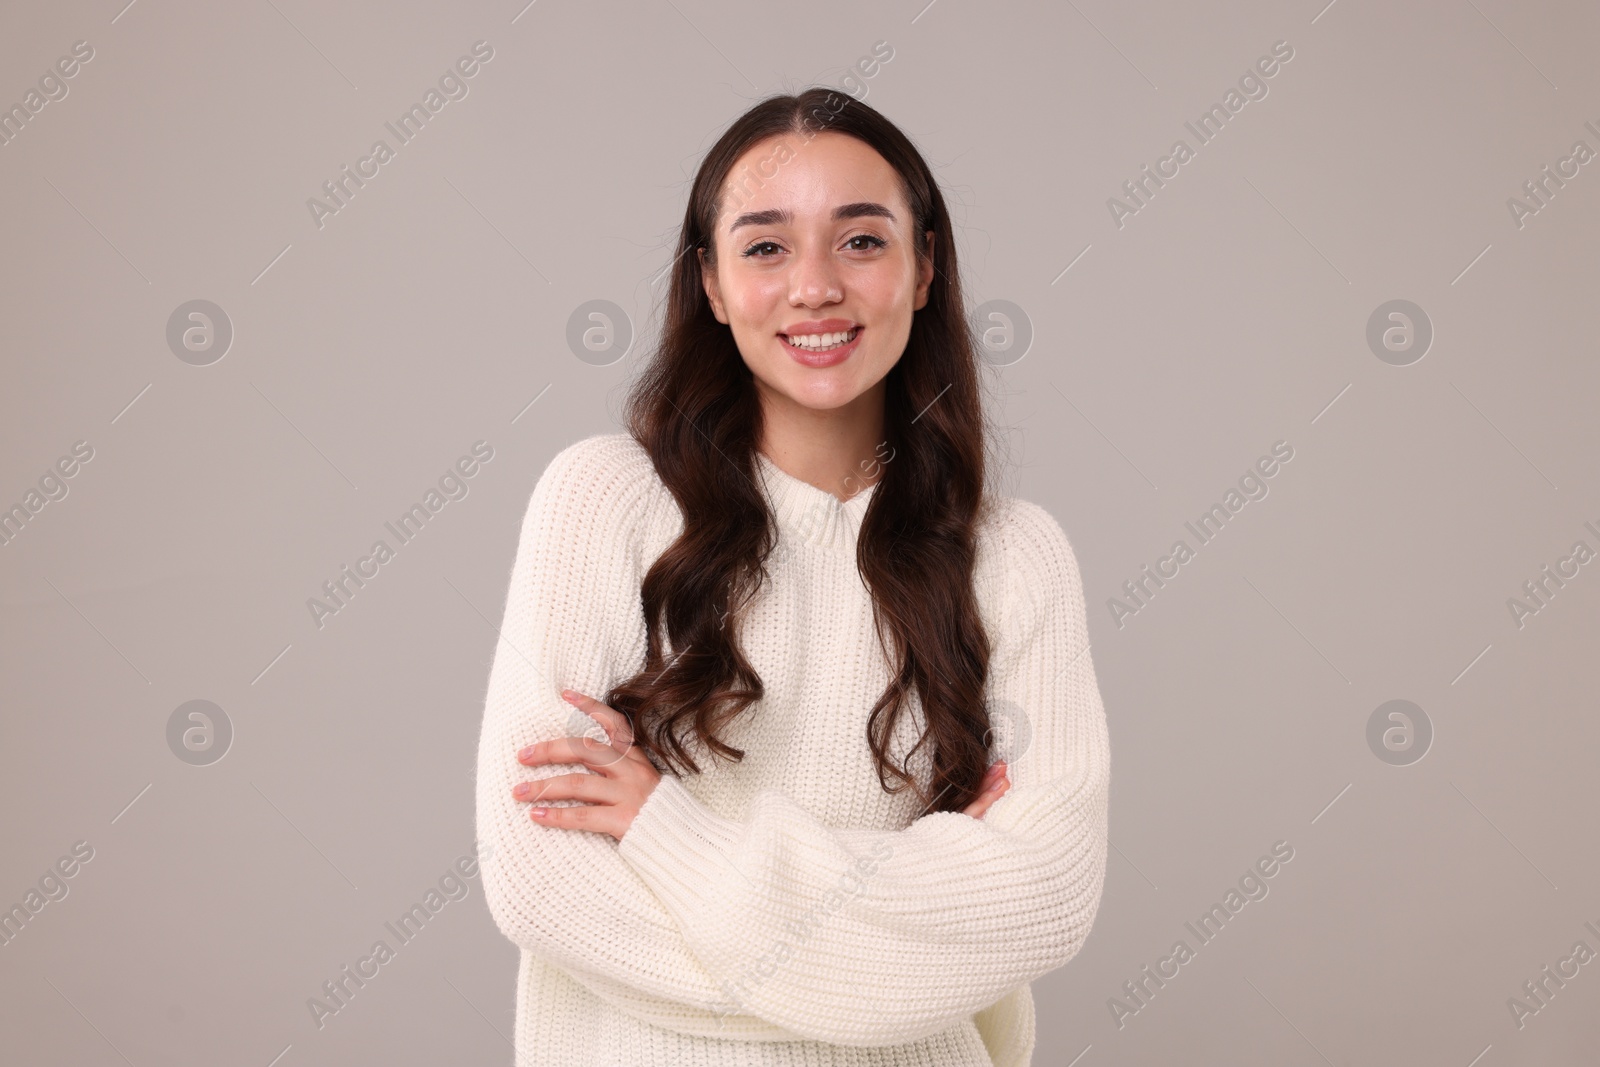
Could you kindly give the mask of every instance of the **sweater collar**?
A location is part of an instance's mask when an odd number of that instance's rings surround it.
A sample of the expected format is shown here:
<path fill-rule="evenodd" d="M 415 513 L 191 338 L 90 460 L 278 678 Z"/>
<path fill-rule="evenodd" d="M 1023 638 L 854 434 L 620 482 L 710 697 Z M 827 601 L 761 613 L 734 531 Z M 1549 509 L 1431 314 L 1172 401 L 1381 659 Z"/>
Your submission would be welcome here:
<path fill-rule="evenodd" d="M 862 521 L 878 482 L 864 488 L 845 501 L 784 471 L 758 449 L 755 453 L 758 477 L 764 482 L 767 496 L 780 531 L 787 536 L 824 548 L 853 552 Z"/>

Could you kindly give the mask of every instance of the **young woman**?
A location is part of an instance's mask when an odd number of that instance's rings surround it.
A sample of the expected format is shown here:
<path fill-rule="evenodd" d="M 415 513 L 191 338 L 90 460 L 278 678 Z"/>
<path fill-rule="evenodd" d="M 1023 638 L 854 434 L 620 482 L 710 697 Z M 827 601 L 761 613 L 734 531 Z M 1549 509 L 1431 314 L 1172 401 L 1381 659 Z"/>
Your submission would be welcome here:
<path fill-rule="evenodd" d="M 547 1065 L 1025 1065 L 1035 1042 L 1030 981 L 1070 960 L 1084 943 L 1099 905 L 1106 857 L 1109 749 L 1075 556 L 1058 523 L 1037 504 L 995 494 L 985 477 L 985 430 L 973 340 L 965 322 L 950 219 L 929 168 L 909 140 L 872 107 L 816 88 L 763 101 L 734 122 L 704 160 L 689 196 L 660 344 L 629 399 L 628 433 L 593 435 L 559 451 L 538 482 L 525 515 L 478 750 L 477 819 L 486 900 L 500 929 L 521 948 L 515 1047 L 519 1063 Z"/>

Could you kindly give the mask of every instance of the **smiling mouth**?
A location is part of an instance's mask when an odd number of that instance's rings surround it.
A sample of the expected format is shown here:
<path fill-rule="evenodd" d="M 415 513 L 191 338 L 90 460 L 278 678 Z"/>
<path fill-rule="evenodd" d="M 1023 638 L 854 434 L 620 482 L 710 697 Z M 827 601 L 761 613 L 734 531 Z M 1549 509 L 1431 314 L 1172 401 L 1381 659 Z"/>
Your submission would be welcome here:
<path fill-rule="evenodd" d="M 860 326 L 850 330 L 816 334 L 791 335 L 779 334 L 784 340 L 796 348 L 808 352 L 823 353 L 843 347 L 853 341 L 860 332 Z"/>

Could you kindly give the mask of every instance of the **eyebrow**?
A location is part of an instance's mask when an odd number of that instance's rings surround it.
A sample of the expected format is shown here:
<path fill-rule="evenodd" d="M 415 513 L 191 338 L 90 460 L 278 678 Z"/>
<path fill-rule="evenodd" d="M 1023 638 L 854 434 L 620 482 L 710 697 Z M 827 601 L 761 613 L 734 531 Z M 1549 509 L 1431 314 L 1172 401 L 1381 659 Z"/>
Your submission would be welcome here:
<path fill-rule="evenodd" d="M 729 228 L 730 233 L 744 226 L 790 225 L 793 221 L 793 214 L 786 209 L 778 208 L 762 211 L 742 213 L 734 219 Z M 897 220 L 895 214 L 884 205 L 874 202 L 857 202 L 836 207 L 831 215 L 834 221 L 866 217 L 882 217 L 892 222 Z"/>

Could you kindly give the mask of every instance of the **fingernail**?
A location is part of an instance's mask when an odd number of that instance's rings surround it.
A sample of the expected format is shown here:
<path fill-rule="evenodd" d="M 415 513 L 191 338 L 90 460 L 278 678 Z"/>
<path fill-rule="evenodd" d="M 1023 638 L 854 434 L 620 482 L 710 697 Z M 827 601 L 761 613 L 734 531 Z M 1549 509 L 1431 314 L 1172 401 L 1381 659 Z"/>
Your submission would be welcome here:
<path fill-rule="evenodd" d="M 518 752 L 518 760 L 524 760 L 530 757 L 533 751 L 533 746 L 528 746 Z"/>
<path fill-rule="evenodd" d="M 545 818 L 547 814 L 547 809 L 541 808 L 534 808 L 531 813 L 534 818 Z"/>
<path fill-rule="evenodd" d="M 530 790 L 529 783 L 524 782 L 515 786 L 513 790 L 514 796 L 519 797 L 526 797 Z"/>

